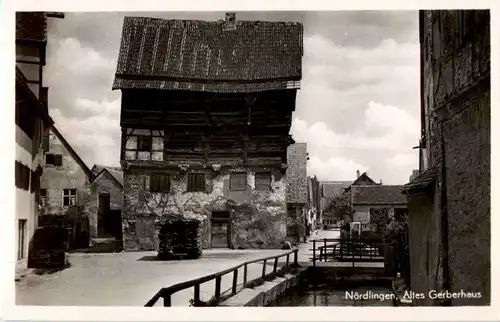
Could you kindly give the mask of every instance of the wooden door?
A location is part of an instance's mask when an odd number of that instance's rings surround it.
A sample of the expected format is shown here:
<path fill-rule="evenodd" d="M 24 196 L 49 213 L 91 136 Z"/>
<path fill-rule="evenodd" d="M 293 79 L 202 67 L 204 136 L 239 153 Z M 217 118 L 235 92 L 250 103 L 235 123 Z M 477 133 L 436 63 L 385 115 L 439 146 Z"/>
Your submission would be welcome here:
<path fill-rule="evenodd" d="M 229 246 L 230 230 L 229 221 L 225 220 L 212 220 L 211 225 L 211 244 L 212 248 L 228 248 Z"/>

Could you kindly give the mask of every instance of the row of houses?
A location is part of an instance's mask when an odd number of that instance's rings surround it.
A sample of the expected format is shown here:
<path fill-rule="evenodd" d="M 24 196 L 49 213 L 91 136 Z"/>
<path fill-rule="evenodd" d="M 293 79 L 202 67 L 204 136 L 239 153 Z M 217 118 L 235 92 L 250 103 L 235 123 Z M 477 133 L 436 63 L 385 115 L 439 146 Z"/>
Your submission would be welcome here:
<path fill-rule="evenodd" d="M 104 219 L 112 209 L 121 209 L 123 179 L 120 170 L 95 166 L 91 171 L 57 128 L 48 111 L 48 88 L 43 85 L 43 73 L 46 62 L 47 28 L 49 19 L 63 19 L 65 14 L 53 12 L 21 12 L 16 14 L 16 60 L 15 113 L 16 131 L 15 170 L 16 204 L 15 210 L 17 270 L 22 270 L 27 267 L 29 249 L 37 229 L 45 225 L 64 224 L 72 225 L 73 234 L 82 233 L 88 237 L 99 237 L 103 230 L 105 234 L 110 230 L 101 228 L 109 224 Z"/>

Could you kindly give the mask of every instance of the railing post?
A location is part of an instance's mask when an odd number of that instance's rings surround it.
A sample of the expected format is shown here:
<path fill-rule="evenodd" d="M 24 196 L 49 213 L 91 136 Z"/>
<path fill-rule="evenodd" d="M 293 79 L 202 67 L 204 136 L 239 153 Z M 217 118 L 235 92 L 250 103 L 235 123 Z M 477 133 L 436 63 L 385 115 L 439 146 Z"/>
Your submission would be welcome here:
<path fill-rule="evenodd" d="M 169 293 L 165 293 L 162 295 L 163 299 L 163 306 L 166 307 L 171 307 L 171 294 Z"/>
<path fill-rule="evenodd" d="M 278 261 L 278 257 L 276 257 L 274 262 L 273 273 L 276 273 L 277 269 Z"/>
<path fill-rule="evenodd" d="M 234 294 L 236 294 L 237 288 L 238 273 L 238 269 L 236 269 L 235 271 L 234 269 L 233 275 L 232 292 Z"/>
<path fill-rule="evenodd" d="M 245 262 L 244 267 L 243 283 L 243 287 L 245 288 L 246 287 L 247 279 L 247 265 Z"/>
<path fill-rule="evenodd" d="M 315 266 L 316 258 L 316 240 L 313 240 L 313 266 Z"/>
<path fill-rule="evenodd" d="M 196 284 L 194 287 L 194 306 L 197 306 L 200 302 L 200 284 Z"/>
<path fill-rule="evenodd" d="M 294 265 L 297 266 L 298 266 L 298 249 L 294 250 Z"/>
<path fill-rule="evenodd" d="M 286 267 L 290 266 L 289 265 L 289 255 L 291 254 L 287 254 L 286 257 Z"/>
<path fill-rule="evenodd" d="M 218 300 L 220 298 L 221 290 L 221 276 L 217 276 L 215 280 L 215 298 Z"/>
<path fill-rule="evenodd" d="M 327 249 L 326 238 L 324 238 L 324 254 L 323 252 L 324 257 L 324 261 L 327 261 L 328 252 Z"/>
<path fill-rule="evenodd" d="M 266 271 L 267 259 L 263 261 L 262 274 L 262 278 L 264 279 Z"/>

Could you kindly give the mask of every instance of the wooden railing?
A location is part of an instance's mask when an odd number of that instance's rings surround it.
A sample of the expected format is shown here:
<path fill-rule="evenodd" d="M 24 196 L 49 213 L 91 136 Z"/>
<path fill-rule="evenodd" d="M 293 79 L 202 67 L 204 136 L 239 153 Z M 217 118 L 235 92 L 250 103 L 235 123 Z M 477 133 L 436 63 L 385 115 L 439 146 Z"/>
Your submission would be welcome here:
<path fill-rule="evenodd" d="M 367 262 L 376 262 L 383 261 L 383 243 L 377 240 L 356 238 L 350 239 L 328 238 L 313 240 L 312 257 L 313 266 L 318 261 L 347 261 L 358 262 L 362 261 Z"/>
<path fill-rule="evenodd" d="M 215 305 L 221 301 L 221 288 L 222 276 L 233 273 L 233 278 L 230 296 L 236 294 L 238 287 L 238 270 L 243 267 L 243 288 L 249 285 L 248 276 L 248 265 L 260 262 L 263 262 L 261 276 L 258 280 L 264 281 L 275 277 L 280 270 L 298 266 L 298 249 L 294 249 L 285 253 L 277 255 L 260 258 L 248 261 L 223 271 L 208 275 L 202 277 L 163 288 L 146 303 L 145 307 L 153 307 L 159 299 L 163 297 L 163 307 L 171 307 L 171 299 L 172 295 L 178 292 L 189 288 L 194 287 L 194 299 L 192 300 L 193 306 L 203 306 L 201 305 L 211 306 Z M 200 285 L 215 279 L 215 284 L 214 297 L 207 303 L 202 302 L 200 298 Z M 278 271 L 278 258 L 286 257 L 285 265 Z M 267 265 L 268 261 L 273 261 L 273 268 L 271 272 L 267 273 Z M 293 264 L 290 264 L 290 255 L 294 255 Z"/>

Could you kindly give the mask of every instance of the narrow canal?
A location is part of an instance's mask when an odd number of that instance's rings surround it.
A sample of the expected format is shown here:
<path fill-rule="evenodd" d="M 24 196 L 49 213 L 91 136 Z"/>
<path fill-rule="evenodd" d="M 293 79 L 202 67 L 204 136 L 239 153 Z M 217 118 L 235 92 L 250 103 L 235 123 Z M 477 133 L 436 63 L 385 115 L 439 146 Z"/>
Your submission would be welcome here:
<path fill-rule="evenodd" d="M 322 288 L 296 289 L 292 290 L 275 301 L 271 306 L 279 307 L 284 306 L 292 307 L 309 306 L 317 306 L 321 307 L 326 306 L 393 306 L 392 299 L 390 298 L 391 290 L 384 287 L 360 287 L 348 290 L 336 289 L 329 287 L 320 287 Z"/>

